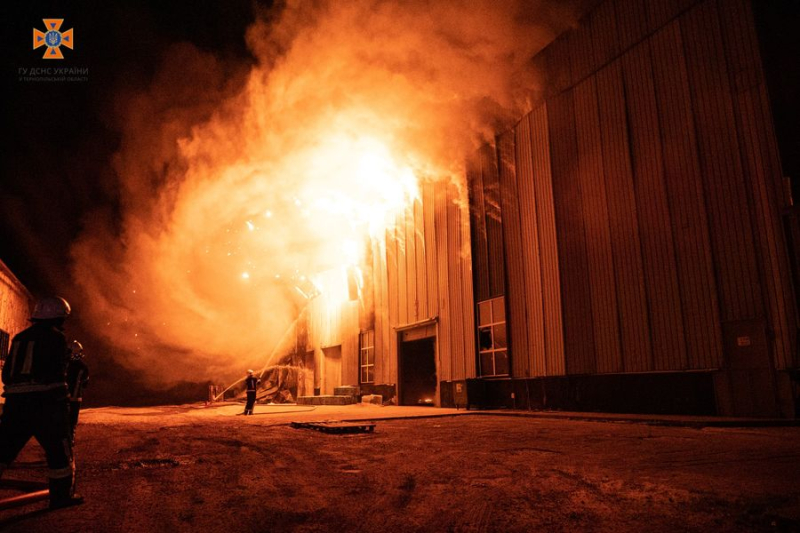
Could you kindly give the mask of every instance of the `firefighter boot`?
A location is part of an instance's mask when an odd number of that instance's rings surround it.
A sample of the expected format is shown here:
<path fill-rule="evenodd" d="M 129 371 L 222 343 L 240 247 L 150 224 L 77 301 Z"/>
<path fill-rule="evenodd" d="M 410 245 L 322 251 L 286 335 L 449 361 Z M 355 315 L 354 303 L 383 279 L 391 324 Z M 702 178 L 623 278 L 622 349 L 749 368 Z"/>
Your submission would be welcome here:
<path fill-rule="evenodd" d="M 56 509 L 83 504 L 84 499 L 83 497 L 73 493 L 73 479 L 71 476 L 62 478 L 52 479 L 52 477 L 49 481 L 50 500 L 49 509 Z"/>

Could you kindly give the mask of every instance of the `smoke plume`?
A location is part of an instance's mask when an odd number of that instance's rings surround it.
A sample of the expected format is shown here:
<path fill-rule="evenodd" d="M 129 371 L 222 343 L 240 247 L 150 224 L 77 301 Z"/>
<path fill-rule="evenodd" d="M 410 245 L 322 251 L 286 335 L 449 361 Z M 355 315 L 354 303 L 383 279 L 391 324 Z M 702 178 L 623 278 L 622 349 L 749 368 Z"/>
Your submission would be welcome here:
<path fill-rule="evenodd" d="M 463 156 L 510 119 L 520 116 L 528 107 L 535 80 L 530 58 L 568 21 L 568 9 L 536 1 L 456 0 L 446 2 L 365 0 L 353 2 L 295 0 L 261 13 L 245 36 L 255 61 L 248 65 L 228 63 L 184 43 L 171 49 L 147 90 L 120 97 L 116 111 L 123 140 L 113 163 L 119 182 L 119 213 L 93 213 L 72 251 L 74 280 L 81 290 L 80 314 L 102 335 L 128 355 L 125 364 L 162 383 L 191 376 L 222 379 L 240 375 L 244 367 L 260 367 L 295 318 L 307 287 L 325 291 L 316 275 L 357 264 L 365 237 L 379 237 L 416 194 L 419 180 L 460 179 Z"/>

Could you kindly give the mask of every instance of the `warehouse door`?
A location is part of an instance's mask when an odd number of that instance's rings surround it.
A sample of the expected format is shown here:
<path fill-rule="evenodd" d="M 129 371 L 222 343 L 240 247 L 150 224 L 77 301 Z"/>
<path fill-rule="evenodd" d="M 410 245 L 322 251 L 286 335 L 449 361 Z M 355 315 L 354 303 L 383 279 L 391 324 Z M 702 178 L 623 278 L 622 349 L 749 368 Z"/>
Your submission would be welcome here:
<path fill-rule="evenodd" d="M 327 348 L 323 348 L 324 359 L 323 364 L 323 372 L 322 395 L 333 395 L 335 387 L 341 386 L 342 364 L 342 354 L 341 345 Z"/>
<path fill-rule="evenodd" d="M 401 405 L 437 405 L 437 393 L 436 340 L 435 336 L 416 338 L 412 332 L 404 332 L 401 336 L 399 355 L 399 393 Z"/>

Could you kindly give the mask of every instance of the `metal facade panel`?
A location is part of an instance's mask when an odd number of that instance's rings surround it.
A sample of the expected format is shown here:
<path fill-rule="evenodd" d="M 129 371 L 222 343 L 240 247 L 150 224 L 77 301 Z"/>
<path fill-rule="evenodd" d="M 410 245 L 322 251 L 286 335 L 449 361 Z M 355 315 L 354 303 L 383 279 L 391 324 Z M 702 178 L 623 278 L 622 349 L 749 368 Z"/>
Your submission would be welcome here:
<path fill-rule="evenodd" d="M 429 307 L 431 316 L 438 316 L 440 313 L 440 304 L 441 300 L 439 291 L 440 287 L 438 277 L 439 271 L 439 257 L 437 253 L 437 248 L 438 244 L 435 221 L 436 219 L 436 195 L 434 183 L 429 182 L 426 189 L 427 191 L 426 201 L 424 203 L 426 226 L 425 225 L 427 247 L 426 264 L 427 268 L 428 280 Z"/>
<path fill-rule="evenodd" d="M 539 225 L 537 217 L 537 201 L 534 182 L 534 175 L 531 148 L 531 136 L 529 120 L 527 116 L 517 126 L 514 131 L 514 141 L 516 168 L 515 172 L 519 206 L 519 219 L 522 241 L 519 253 L 523 262 L 524 290 L 524 299 L 526 303 L 528 351 L 525 372 L 518 376 L 546 376 L 546 353 L 545 320 L 539 233 Z M 522 288 L 519 282 L 513 282 L 509 275 L 509 296 Z M 516 359 L 520 355 L 512 354 Z"/>
<path fill-rule="evenodd" d="M 476 285 L 475 289 L 477 301 L 482 301 L 490 298 L 489 281 L 489 255 L 487 242 L 486 221 L 483 178 L 482 178 L 480 158 L 477 156 L 467 161 L 466 179 L 469 192 L 471 226 L 471 238 Z"/>
<path fill-rule="evenodd" d="M 715 368 L 721 365 L 721 335 L 716 288 L 705 204 L 690 93 L 680 29 L 676 21 L 652 37 L 653 68 L 662 139 L 664 168 L 677 258 L 679 283 L 684 314 L 684 330 L 686 335 L 688 361 L 676 360 L 680 355 L 668 362 L 656 361 L 658 369 L 690 369 Z"/>
<path fill-rule="evenodd" d="M 683 33 L 694 114 L 711 239 L 714 255 L 720 303 L 720 313 L 723 321 L 735 321 L 765 317 L 758 275 L 749 202 L 739 150 L 732 100 L 716 6 L 715 2 L 705 2 L 681 18 L 681 29 Z"/>
<path fill-rule="evenodd" d="M 414 211 L 413 207 L 404 211 L 404 226 L 406 270 L 405 296 L 406 308 L 406 321 L 400 324 L 413 323 L 419 321 L 419 302 L 417 298 L 417 283 L 418 277 L 421 273 L 417 273 L 416 246 L 416 232 Z"/>
<path fill-rule="evenodd" d="M 484 195 L 484 205 L 486 236 L 488 253 L 489 297 L 493 298 L 505 294 L 505 266 L 504 262 L 503 225 L 500 194 L 500 187 L 497 164 L 497 157 L 494 145 L 486 144 L 480 150 L 481 170 Z"/>
<path fill-rule="evenodd" d="M 665 180 L 659 120 L 649 46 L 645 45 L 636 48 L 622 58 L 628 122 L 630 130 L 630 143 L 638 219 L 651 334 L 652 360 L 646 365 L 646 370 L 670 368 L 673 360 L 686 361 L 686 348 L 676 254 L 672 231 L 668 199 Z"/>
<path fill-rule="evenodd" d="M 397 228 L 392 228 L 386 231 L 386 254 L 387 276 L 388 330 L 388 356 L 384 359 L 383 379 L 388 383 L 396 383 L 396 368 L 397 340 L 392 327 L 399 323 L 399 294 L 398 241 L 396 235 Z"/>
<path fill-rule="evenodd" d="M 459 241 L 458 249 L 454 251 L 460 268 L 462 301 L 460 311 L 463 330 L 461 351 L 464 363 L 464 377 L 469 378 L 476 378 L 477 372 L 476 334 L 475 310 L 473 289 L 472 266 L 470 244 L 470 234 L 468 206 L 466 197 L 460 194 L 460 188 L 452 187 L 453 200 L 458 218 Z"/>
<path fill-rule="evenodd" d="M 595 75 L 575 87 L 574 93 L 576 134 L 577 141 L 582 212 L 585 231 L 585 244 L 587 253 L 592 315 L 593 319 L 597 372 L 619 372 L 623 370 L 619 331 L 619 316 L 616 292 L 616 277 L 609 223 L 608 204 L 603 165 L 602 144 Z"/>
<path fill-rule="evenodd" d="M 590 295 L 589 272 L 584 230 L 580 178 L 577 163 L 578 159 L 573 98 L 572 92 L 568 91 L 548 101 L 549 123 L 549 135 L 551 143 L 551 158 L 556 225 L 558 234 L 557 240 L 561 286 L 566 374 L 592 373 L 596 371 L 593 321 Z"/>
<path fill-rule="evenodd" d="M 544 375 L 562 375 L 566 374 L 561 297 L 561 283 L 559 271 L 559 256 L 551 164 L 551 156 L 547 106 L 540 106 L 529 115 L 531 156 L 533 168 L 533 178 L 536 206 L 536 221 L 539 239 L 539 256 L 541 260 L 541 279 L 544 325 L 545 364 Z"/>
<path fill-rule="evenodd" d="M 623 51 L 642 40 L 648 31 L 648 23 L 646 7 L 647 0 L 613 0 L 617 23 L 620 50 Z"/>
<path fill-rule="evenodd" d="M 756 242 L 758 249 L 768 316 L 768 326 L 774 334 L 772 351 L 776 368 L 784 369 L 793 365 L 792 356 L 797 353 L 797 329 L 790 326 L 796 323 L 796 310 L 791 296 L 792 292 L 788 259 L 785 253 L 787 249 L 779 213 L 783 207 L 781 199 L 782 173 L 769 107 L 769 102 L 758 49 L 758 44 L 750 2 L 746 0 L 726 0 L 720 7 L 721 29 L 728 66 L 741 153 L 749 192 L 752 198 Z"/>
<path fill-rule="evenodd" d="M 447 185 L 441 182 L 437 182 L 434 187 L 434 215 L 435 243 L 437 263 L 437 277 L 439 300 L 438 310 L 439 324 L 438 346 L 440 361 L 440 380 L 445 381 L 453 380 L 453 349 L 451 323 L 451 310 L 449 300 L 450 285 L 449 278 L 447 242 L 448 242 L 447 211 L 448 198 L 447 193 Z"/>
<path fill-rule="evenodd" d="M 434 184 L 427 180 L 422 186 L 422 207 L 425 269 L 424 270 L 426 277 L 425 283 L 426 291 L 426 317 L 434 317 L 438 315 L 438 269 L 436 251 L 436 237 L 434 221 L 435 199 Z"/>
<path fill-rule="evenodd" d="M 343 314 L 341 326 L 342 330 L 342 337 L 341 348 L 342 352 L 341 385 L 348 385 L 357 386 L 359 382 L 360 361 L 359 360 L 359 319 L 358 315 L 359 309 L 359 302 L 355 301 L 347 304 Z"/>
<path fill-rule="evenodd" d="M 386 361 L 392 356 L 389 339 L 390 327 L 388 316 L 389 305 L 387 300 L 388 288 L 388 268 L 386 260 L 386 240 L 377 239 L 373 240 L 373 267 L 375 314 L 375 383 L 385 383 L 390 382 L 385 376 Z"/>
<path fill-rule="evenodd" d="M 468 366 L 464 347 L 467 339 L 474 339 L 472 328 L 465 329 L 463 321 L 462 310 L 465 305 L 470 307 L 474 306 L 472 301 L 465 301 L 463 291 L 459 290 L 463 285 L 463 277 L 460 263 L 461 255 L 461 231 L 460 208 L 454 201 L 456 197 L 453 191 L 454 187 L 448 184 L 447 190 L 446 205 L 447 245 L 445 258 L 447 269 L 447 277 L 448 283 L 446 293 L 449 301 L 450 317 L 450 325 L 442 324 L 442 327 L 448 329 L 451 334 L 452 380 L 466 379 Z"/>
<path fill-rule="evenodd" d="M 406 225 L 405 221 L 406 213 L 404 212 L 395 219 L 396 256 L 397 260 L 396 266 L 397 270 L 397 310 L 398 308 L 397 322 L 392 324 L 405 324 L 410 323 L 408 297 L 408 277 L 407 268 L 408 264 L 407 253 Z"/>
<path fill-rule="evenodd" d="M 415 269 L 416 276 L 415 317 L 414 322 L 429 318 L 433 315 L 428 306 L 426 261 L 425 224 L 425 220 L 423 214 L 422 200 L 418 199 L 414 201 L 413 210 L 415 253 L 416 266 Z"/>
<path fill-rule="evenodd" d="M 338 378 L 341 382 L 334 385 L 347 384 L 358 384 L 358 342 L 359 320 L 359 302 L 355 301 L 340 302 L 335 294 L 340 291 L 327 291 L 323 290 L 319 296 L 309 302 L 306 312 L 307 327 L 306 346 L 303 347 L 304 351 L 337 346 L 341 347 L 341 373 L 337 374 Z M 342 270 L 337 268 L 320 274 L 323 287 L 334 287 L 338 284 L 347 284 L 346 273 Z"/>
<path fill-rule="evenodd" d="M 650 342 L 651 338 L 647 304 L 638 217 L 630 158 L 629 141 L 621 63 L 617 61 L 600 71 L 597 76 L 597 83 L 604 170 L 617 296 L 624 372 L 649 371 L 652 357 Z"/>
<path fill-rule="evenodd" d="M 529 327 L 528 310 L 538 307 L 537 300 L 528 301 L 527 284 L 526 263 L 530 264 L 525 253 L 527 248 L 523 242 L 519 189 L 515 169 L 515 152 L 514 131 L 510 130 L 497 138 L 497 149 L 499 165 L 499 177 L 501 208 L 503 215 L 503 226 L 506 272 L 508 284 L 506 293 L 507 325 L 509 336 L 511 363 L 511 374 L 515 377 L 530 377 L 531 359 L 532 354 L 528 344 L 528 331 Z M 538 257 L 534 257 L 532 264 L 538 266 Z"/>

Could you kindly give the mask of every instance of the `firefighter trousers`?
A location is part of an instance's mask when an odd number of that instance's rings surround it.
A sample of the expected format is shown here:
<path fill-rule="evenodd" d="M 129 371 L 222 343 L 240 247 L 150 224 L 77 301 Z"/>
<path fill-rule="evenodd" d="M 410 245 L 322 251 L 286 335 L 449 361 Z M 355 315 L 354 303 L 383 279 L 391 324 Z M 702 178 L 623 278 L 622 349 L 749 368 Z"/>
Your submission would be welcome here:
<path fill-rule="evenodd" d="M 246 391 L 246 399 L 247 397 L 246 404 L 244 414 L 247 415 L 252 415 L 254 406 L 256 399 L 256 391 Z"/>
<path fill-rule="evenodd" d="M 59 492 L 61 497 L 65 493 L 71 494 L 74 484 L 74 467 L 69 420 L 68 403 L 66 398 L 58 398 L 46 393 L 7 394 L 0 424 L 0 474 L 17 456 L 30 439 L 33 436 L 44 449 L 49 470 L 48 475 L 52 486 L 54 482 L 60 487 L 64 487 Z M 57 495 L 51 494 L 51 498 Z"/>

